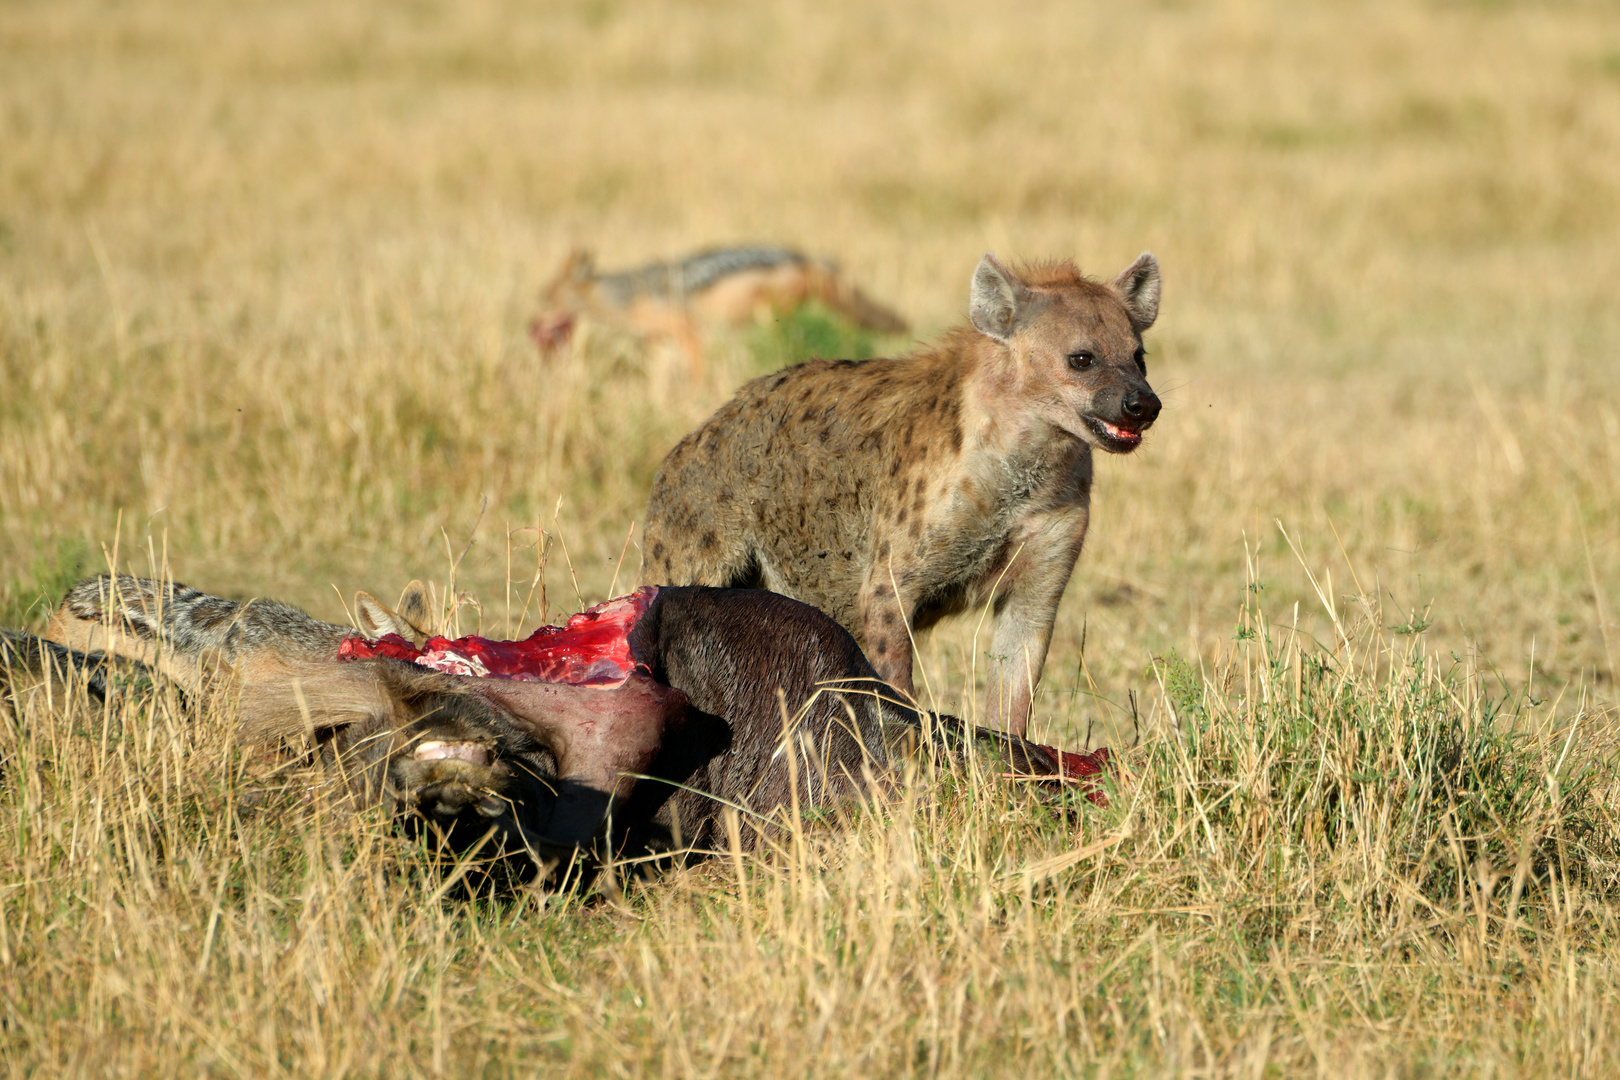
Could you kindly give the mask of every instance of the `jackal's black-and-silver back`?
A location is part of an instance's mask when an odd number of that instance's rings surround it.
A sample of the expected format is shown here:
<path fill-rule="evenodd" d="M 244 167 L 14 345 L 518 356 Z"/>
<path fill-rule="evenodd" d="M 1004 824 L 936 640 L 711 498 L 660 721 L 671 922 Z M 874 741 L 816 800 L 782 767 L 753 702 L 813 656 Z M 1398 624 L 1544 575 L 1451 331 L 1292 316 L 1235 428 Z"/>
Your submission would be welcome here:
<path fill-rule="evenodd" d="M 769 269 L 785 265 L 802 266 L 812 262 L 806 255 L 787 248 L 764 247 L 760 248 L 732 248 L 707 250 L 679 260 L 655 263 L 630 270 L 596 275 L 594 280 L 605 295 L 617 303 L 628 304 L 637 297 L 647 295 L 678 298 L 702 291 L 726 277 L 747 271 Z M 826 263 L 827 269 L 836 273 L 836 268 Z"/>
<path fill-rule="evenodd" d="M 77 584 L 69 591 L 47 630 L 46 638 L 84 653 L 110 653 L 151 663 L 189 687 L 196 688 L 205 656 L 235 666 L 256 661 L 280 664 L 335 657 L 338 646 L 352 630 L 320 621 L 290 606 L 271 600 L 230 601 L 181 584 L 123 575 L 104 575 Z"/>

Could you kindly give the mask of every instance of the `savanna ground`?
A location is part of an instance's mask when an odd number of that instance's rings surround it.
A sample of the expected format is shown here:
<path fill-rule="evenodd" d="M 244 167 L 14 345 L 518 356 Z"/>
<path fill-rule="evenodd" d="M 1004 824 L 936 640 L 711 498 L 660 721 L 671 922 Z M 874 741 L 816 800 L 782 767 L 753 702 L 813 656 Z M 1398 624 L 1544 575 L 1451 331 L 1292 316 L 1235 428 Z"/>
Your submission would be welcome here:
<path fill-rule="evenodd" d="M 257 807 L 228 747 L 228 716 L 183 726 L 163 689 L 103 713 L 76 702 L 27 702 L 0 728 L 0 1059 L 13 1071 L 121 1074 L 1286 1075 L 1612 1075 L 1620 1071 L 1620 805 L 1613 768 L 1620 591 L 1620 141 L 1620 14 L 1605 4 L 842 4 L 226 4 L 52 1 L 0 7 L 0 607 L 10 625 L 36 625 L 65 583 L 112 560 L 234 596 L 270 595 L 342 620 L 339 595 L 433 577 L 464 630 L 519 631 L 544 612 L 551 618 L 636 583 L 635 523 L 661 454 L 750 375 L 814 351 L 898 350 L 814 313 L 718 338 L 698 376 L 667 351 L 601 328 L 545 363 L 524 335 L 537 289 L 571 244 L 592 245 L 607 268 L 723 242 L 780 241 L 830 255 L 928 337 L 960 316 L 977 256 L 1069 256 L 1106 275 L 1151 247 L 1167 274 L 1148 364 L 1168 408 L 1140 454 L 1100 463 L 1092 534 L 1062 611 L 1034 724 L 1047 742 L 1135 744 L 1109 810 L 1031 797 L 973 769 L 921 770 L 899 800 L 834 823 L 795 823 L 777 851 L 673 874 L 615 897 L 459 897 L 455 879 L 382 822 Z M 924 667 L 940 700 L 971 711 L 975 621 L 969 618 L 922 643 Z"/>

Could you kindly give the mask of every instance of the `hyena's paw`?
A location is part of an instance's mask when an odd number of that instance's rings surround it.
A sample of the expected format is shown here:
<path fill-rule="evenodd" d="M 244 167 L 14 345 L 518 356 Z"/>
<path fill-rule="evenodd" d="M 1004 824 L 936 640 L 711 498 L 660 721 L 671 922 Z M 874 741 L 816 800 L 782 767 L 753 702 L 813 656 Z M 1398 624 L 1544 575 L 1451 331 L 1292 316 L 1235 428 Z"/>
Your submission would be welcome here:
<path fill-rule="evenodd" d="M 486 818 L 497 818 L 509 812 L 510 804 L 505 792 L 511 778 L 510 770 L 503 762 L 496 761 L 491 747 L 475 742 L 451 742 L 428 740 L 416 744 L 407 755 L 395 759 L 389 768 L 392 785 L 403 803 L 433 817 L 456 818 L 471 812 Z"/>

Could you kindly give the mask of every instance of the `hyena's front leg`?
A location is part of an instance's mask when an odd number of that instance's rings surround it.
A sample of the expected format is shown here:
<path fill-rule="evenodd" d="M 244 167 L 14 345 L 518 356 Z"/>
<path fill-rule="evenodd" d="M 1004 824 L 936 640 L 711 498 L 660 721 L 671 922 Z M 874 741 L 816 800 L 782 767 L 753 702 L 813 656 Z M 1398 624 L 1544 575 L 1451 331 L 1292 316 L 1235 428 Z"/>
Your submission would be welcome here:
<path fill-rule="evenodd" d="M 1022 737 L 1028 729 L 1036 673 L 1041 671 L 1049 645 L 1053 619 L 1049 617 L 1042 623 L 1038 618 L 1029 618 L 1034 612 L 1016 612 L 1006 609 L 998 620 L 991 649 L 984 712 L 981 718 L 983 724 Z"/>
<path fill-rule="evenodd" d="M 1035 685 L 1044 665 L 1059 604 L 1077 560 L 1084 533 L 1082 525 L 1077 535 L 1072 528 L 1040 530 L 1026 543 L 1005 582 L 991 646 L 983 724 L 1023 737 L 1027 732 Z"/>

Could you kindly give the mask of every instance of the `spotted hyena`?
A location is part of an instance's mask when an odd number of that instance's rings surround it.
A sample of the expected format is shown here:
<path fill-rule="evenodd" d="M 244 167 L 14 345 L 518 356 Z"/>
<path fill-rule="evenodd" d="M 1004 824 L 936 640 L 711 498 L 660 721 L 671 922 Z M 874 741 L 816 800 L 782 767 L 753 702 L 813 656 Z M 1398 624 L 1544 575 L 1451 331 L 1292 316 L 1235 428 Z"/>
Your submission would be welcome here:
<path fill-rule="evenodd" d="M 654 582 L 763 586 L 820 607 L 855 635 L 883 679 L 912 690 L 911 632 L 924 630 L 944 616 L 987 605 L 996 613 L 985 718 L 1017 734 L 1023 734 L 1058 607 L 1087 533 L 1094 448 L 1120 454 L 1135 450 L 1162 407 L 1147 381 L 1142 335 L 1156 320 L 1161 271 L 1146 252 L 1110 283 L 1087 280 L 1070 261 L 1013 271 L 987 253 L 972 275 L 968 323 L 906 357 L 861 362 L 818 360 L 754 380 L 670 452 L 654 483 L 647 511 L 644 575 Z"/>

